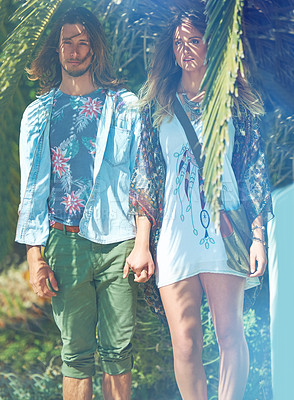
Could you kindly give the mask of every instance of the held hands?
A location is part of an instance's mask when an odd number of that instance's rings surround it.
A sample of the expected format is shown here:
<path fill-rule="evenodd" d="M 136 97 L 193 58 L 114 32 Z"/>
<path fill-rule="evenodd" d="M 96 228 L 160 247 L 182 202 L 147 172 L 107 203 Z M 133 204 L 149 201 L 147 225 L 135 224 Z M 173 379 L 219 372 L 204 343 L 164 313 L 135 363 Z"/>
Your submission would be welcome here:
<path fill-rule="evenodd" d="M 30 283 L 34 292 L 40 297 L 49 298 L 56 296 L 56 293 L 49 289 L 47 281 L 49 281 L 52 287 L 56 291 L 58 291 L 58 286 L 53 272 L 46 262 L 44 260 L 41 255 L 40 246 L 27 246 L 27 258 L 29 266 Z"/>
<path fill-rule="evenodd" d="M 151 276 L 154 272 L 155 268 L 154 264 L 149 248 L 149 244 L 151 224 L 146 216 L 136 216 L 137 233 L 134 248 L 126 260 L 125 266 L 123 272 L 123 278 L 127 277 L 130 269 L 133 271 L 135 276 L 134 281 L 139 283 L 143 283 L 147 281 Z"/>
<path fill-rule="evenodd" d="M 123 272 L 123 278 L 127 278 L 130 268 L 134 273 L 134 277 L 135 275 L 134 281 L 139 283 L 143 283 L 147 281 L 151 276 L 154 272 L 155 268 L 153 260 L 150 252 L 148 248 L 143 248 L 135 245 L 135 247 L 127 258 Z"/>

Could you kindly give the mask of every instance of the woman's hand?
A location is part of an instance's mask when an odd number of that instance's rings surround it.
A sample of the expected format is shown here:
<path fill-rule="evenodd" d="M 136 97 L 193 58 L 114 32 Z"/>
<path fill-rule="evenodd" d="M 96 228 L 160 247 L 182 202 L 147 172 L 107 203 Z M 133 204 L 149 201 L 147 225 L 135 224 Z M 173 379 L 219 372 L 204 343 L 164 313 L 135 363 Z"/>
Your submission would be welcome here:
<path fill-rule="evenodd" d="M 267 257 L 264 245 L 263 243 L 253 240 L 253 242 L 250 248 L 250 277 L 256 277 L 261 276 L 264 274 L 267 263 Z"/>
<path fill-rule="evenodd" d="M 263 275 L 267 264 L 267 257 L 265 248 L 264 237 L 264 231 L 265 229 L 263 225 L 262 216 L 260 215 L 252 222 L 251 228 L 253 236 L 253 240 L 252 244 L 250 248 L 250 277 L 257 277 Z"/>
<path fill-rule="evenodd" d="M 142 247 L 136 244 L 132 251 L 128 257 L 127 257 L 124 269 L 123 278 L 127 278 L 130 268 L 134 273 L 134 277 L 135 275 L 134 281 L 136 282 L 143 283 L 147 281 L 151 276 L 154 272 L 155 268 L 151 253 L 150 252 L 148 247 Z"/>
<path fill-rule="evenodd" d="M 133 271 L 135 276 L 134 281 L 141 283 L 146 282 L 154 272 L 155 268 L 153 260 L 149 248 L 149 244 L 151 225 L 147 217 L 143 216 L 136 217 L 137 231 L 134 248 L 128 257 L 127 257 L 123 272 L 123 278 L 127 277 L 130 269 Z"/>

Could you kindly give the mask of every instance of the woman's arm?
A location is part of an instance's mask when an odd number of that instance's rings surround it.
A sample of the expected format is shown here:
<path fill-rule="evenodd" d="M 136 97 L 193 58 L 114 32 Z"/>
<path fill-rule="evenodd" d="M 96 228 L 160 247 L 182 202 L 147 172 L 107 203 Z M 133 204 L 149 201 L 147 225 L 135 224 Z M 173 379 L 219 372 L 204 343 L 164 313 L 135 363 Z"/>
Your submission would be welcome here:
<path fill-rule="evenodd" d="M 130 269 L 133 271 L 135 276 L 134 281 L 142 283 L 147 281 L 154 272 L 155 268 L 151 253 L 149 247 L 151 224 L 146 216 L 137 216 L 136 219 L 137 232 L 135 242 L 134 248 L 128 257 L 127 257 L 124 269 L 123 278 L 127 277 Z"/>
<path fill-rule="evenodd" d="M 267 263 L 267 259 L 265 247 L 264 233 L 265 229 L 263 223 L 262 215 L 258 215 L 252 223 L 251 227 L 253 239 L 252 244 L 250 248 L 250 277 L 255 277 L 262 276 L 265 270 Z"/>

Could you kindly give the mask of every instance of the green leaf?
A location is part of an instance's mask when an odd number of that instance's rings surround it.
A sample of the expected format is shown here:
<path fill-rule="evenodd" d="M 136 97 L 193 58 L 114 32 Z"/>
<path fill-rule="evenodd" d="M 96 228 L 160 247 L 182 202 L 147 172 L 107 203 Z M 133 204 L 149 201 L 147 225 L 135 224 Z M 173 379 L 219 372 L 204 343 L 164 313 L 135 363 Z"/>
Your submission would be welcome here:
<path fill-rule="evenodd" d="M 16 10 L 15 14 L 11 19 L 12 22 L 20 21 L 3 45 L 1 46 L 0 61 L 0 110 L 4 109 L 6 103 L 10 101 L 14 93 L 18 83 L 37 43 L 55 12 L 63 0 L 40 1 L 32 0 L 28 0 L 25 4 L 21 6 Z"/>
<path fill-rule="evenodd" d="M 231 109 L 233 102 L 233 95 L 236 91 L 235 85 L 238 71 L 241 67 L 243 55 L 243 48 L 241 38 L 241 21 L 243 6 L 243 0 L 226 0 L 222 1 L 212 0 L 208 0 L 206 6 L 208 22 L 205 38 L 208 42 L 207 61 L 207 70 L 202 85 L 206 90 L 204 101 L 203 123 L 204 131 L 204 146 L 206 158 L 203 172 L 205 184 L 206 201 L 212 210 L 212 218 L 218 226 L 219 220 L 219 202 L 222 186 L 221 181 L 226 143 L 229 141 L 228 130 L 228 121 L 231 116 Z"/>

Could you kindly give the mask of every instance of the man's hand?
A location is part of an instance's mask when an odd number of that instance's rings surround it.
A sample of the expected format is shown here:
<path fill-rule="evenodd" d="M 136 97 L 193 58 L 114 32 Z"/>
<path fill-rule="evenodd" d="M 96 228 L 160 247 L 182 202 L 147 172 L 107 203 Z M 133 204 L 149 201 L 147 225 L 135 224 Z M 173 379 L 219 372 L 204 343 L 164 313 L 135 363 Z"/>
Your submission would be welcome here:
<path fill-rule="evenodd" d="M 30 283 L 34 292 L 40 297 L 49 298 L 56 296 L 56 293 L 50 290 L 48 286 L 47 281 L 48 280 L 55 291 L 58 291 L 58 286 L 53 272 L 46 262 L 44 260 L 41 255 L 41 246 L 31 246 L 27 245 L 27 258 L 29 266 Z"/>

